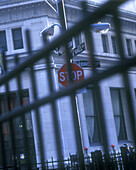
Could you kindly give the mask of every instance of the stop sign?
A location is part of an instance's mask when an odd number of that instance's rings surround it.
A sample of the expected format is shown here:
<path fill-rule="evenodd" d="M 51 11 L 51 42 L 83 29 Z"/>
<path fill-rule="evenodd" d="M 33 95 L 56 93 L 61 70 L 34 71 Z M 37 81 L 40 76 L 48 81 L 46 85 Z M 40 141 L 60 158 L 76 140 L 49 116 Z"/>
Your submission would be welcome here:
<path fill-rule="evenodd" d="M 74 82 L 76 81 L 76 82 L 81 80 L 84 79 L 84 72 L 82 68 L 75 63 L 72 63 L 72 70 L 71 75 Z M 67 68 L 67 66 L 65 63 L 60 69 L 58 72 L 58 79 L 59 83 L 63 85 L 63 86 L 67 86 L 69 79 Z"/>

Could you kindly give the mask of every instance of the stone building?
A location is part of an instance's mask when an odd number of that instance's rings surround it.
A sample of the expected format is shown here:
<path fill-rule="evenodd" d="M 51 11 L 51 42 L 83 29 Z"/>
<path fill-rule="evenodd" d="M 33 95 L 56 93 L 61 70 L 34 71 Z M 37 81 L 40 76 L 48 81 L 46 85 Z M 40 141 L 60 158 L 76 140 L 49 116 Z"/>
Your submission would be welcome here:
<path fill-rule="evenodd" d="M 0 4 L 0 47 L 6 51 L 8 66 L 8 71 L 12 70 L 15 67 L 13 55 L 17 53 L 20 57 L 20 61 L 26 60 L 28 57 L 25 33 L 26 28 L 30 30 L 32 46 L 32 52 L 35 52 L 43 46 L 43 41 L 40 35 L 41 30 L 46 27 L 53 24 L 59 23 L 59 17 L 49 6 L 44 0 L 11 0 L 10 2 L 7 0 L 1 0 Z M 125 97 L 125 89 L 123 83 L 122 77 L 119 73 L 107 79 L 100 82 L 100 88 L 102 95 L 102 102 L 104 107 L 105 121 L 107 129 L 108 137 L 109 151 L 111 151 L 111 144 L 115 144 L 115 149 L 118 150 L 120 146 L 124 144 L 133 145 L 133 138 L 131 132 L 130 119 L 128 115 L 127 100 Z M 93 87 L 90 84 L 84 91 L 77 93 L 76 98 L 79 114 L 82 136 L 83 148 L 87 147 L 89 152 L 100 149 L 103 150 L 103 138 L 100 126 L 101 120 L 99 119 L 97 107 L 98 101 L 96 101 L 93 91 Z M 107 15 L 103 18 L 101 22 L 107 22 L 111 24 L 111 27 L 107 34 L 100 34 L 92 31 L 94 40 L 95 54 L 97 61 L 96 65 L 98 71 L 103 71 L 117 63 L 120 59 L 116 36 L 112 17 Z M 68 157 L 71 154 L 76 154 L 76 147 L 74 125 L 69 97 L 65 97 L 57 101 L 58 121 L 59 121 L 62 140 L 62 145 L 64 157 Z M 121 29 L 125 50 L 125 55 L 129 58 L 133 57 L 136 53 L 136 35 L 135 31 L 136 27 L 136 13 L 124 10 L 120 10 Z M 48 160 L 52 157 L 57 158 L 54 127 L 52 122 L 53 116 L 51 112 L 50 104 L 40 108 L 41 122 L 44 145 L 44 152 L 46 160 Z M 82 33 L 72 38 L 70 46 L 74 52 L 73 62 L 81 66 L 84 70 L 85 78 L 92 73 L 90 66 L 84 34 Z M 37 136 L 37 131 L 35 123 L 36 118 L 33 112 L 26 114 L 26 119 L 27 129 L 29 133 L 29 139 L 34 162 L 40 162 L 40 157 L 39 142 Z M 18 105 L 19 100 L 17 90 L 16 80 L 9 81 L 10 98 L 8 102 L 5 98 L 5 86 L 0 86 L 0 112 L 3 113 L 8 109 L 12 109 Z M 37 89 L 38 99 L 49 94 L 49 86 L 47 80 L 46 66 L 41 61 L 34 66 L 37 85 Z M 83 17 L 82 14 L 81 4 L 79 2 L 71 0 L 65 0 L 66 15 L 68 27 L 69 28 L 78 22 Z M 21 100 L 24 105 L 33 102 L 34 98 L 32 91 L 32 86 L 30 82 L 30 73 L 28 69 L 26 69 L 21 76 L 22 84 L 22 96 Z M 52 53 L 52 70 L 54 74 L 54 83 L 56 91 L 63 88 L 58 82 L 58 71 L 64 63 L 64 52 L 62 47 L 59 52 L 57 50 Z M 17 146 L 16 149 L 17 156 L 21 157 L 25 150 L 22 145 L 23 140 L 22 131 L 23 126 L 19 117 L 14 120 L 15 138 Z M 4 123 L 3 128 L 3 132 L 7 158 L 9 165 L 12 161 L 12 154 L 10 142 L 10 133 L 9 123 Z M 136 99 L 136 77 L 135 75 L 136 71 L 135 67 L 129 70 L 129 75 L 132 93 L 134 110 L 136 111 L 135 105 Z M 88 5 L 88 10 L 92 12 L 99 8 L 99 4 L 95 2 L 90 1 Z M 50 39 L 51 42 L 61 31 L 59 27 L 55 26 L 54 35 Z M 77 54 L 79 50 L 83 51 Z"/>

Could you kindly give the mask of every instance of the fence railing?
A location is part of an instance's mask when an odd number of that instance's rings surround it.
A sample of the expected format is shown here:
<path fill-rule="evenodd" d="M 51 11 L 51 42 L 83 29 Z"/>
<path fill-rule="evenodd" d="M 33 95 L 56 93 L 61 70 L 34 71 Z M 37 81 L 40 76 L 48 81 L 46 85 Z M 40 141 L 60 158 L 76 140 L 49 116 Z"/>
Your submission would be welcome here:
<path fill-rule="evenodd" d="M 131 169 L 135 170 L 136 168 L 136 153 L 134 149 L 129 149 L 126 147 L 121 147 L 119 152 L 118 150 L 118 152 L 114 150 L 110 154 L 110 156 L 108 162 L 106 156 L 99 150 L 93 151 L 95 152 L 87 153 L 85 154 L 83 160 L 84 158 L 85 166 L 84 164 L 84 169 L 87 170 L 92 170 L 101 169 L 106 170 L 110 169 L 115 170 L 124 170 Z M 69 157 L 65 158 L 63 156 L 61 160 L 57 160 L 52 157 L 51 159 L 44 162 L 44 169 L 47 170 L 54 169 L 74 170 L 82 170 L 83 168 L 83 167 L 81 167 L 79 163 L 79 159 L 78 155 L 69 155 Z M 23 162 L 19 160 L 18 160 L 16 168 L 19 169 L 26 169 L 26 164 L 24 164 L 25 161 Z M 32 164 L 32 169 L 40 169 L 41 165 L 40 163 L 38 164 Z M 15 166 L 11 165 L 10 166 L 6 166 L 6 169 L 15 169 Z M 0 169 L 4 169 L 2 168 L 0 167 Z"/>
<path fill-rule="evenodd" d="M 116 152 L 115 149 L 111 154 L 110 152 L 109 162 L 107 162 L 105 154 L 104 154 L 99 150 L 94 151 L 89 154 L 87 154 L 84 156 L 85 168 L 87 170 L 92 169 L 90 170 L 101 169 L 105 169 L 103 170 L 110 169 L 120 169 L 118 170 L 125 169 L 136 169 L 136 154 L 135 150 L 130 150 L 126 147 L 120 147 L 121 151 Z M 45 167 L 48 169 L 58 169 L 63 167 L 65 169 L 70 169 L 77 170 L 82 169 L 79 164 L 79 159 L 77 155 L 70 155 L 69 158 L 65 159 L 62 159 L 62 161 L 55 161 L 54 162 L 53 157 L 51 161 L 46 161 L 45 163 Z"/>
<path fill-rule="evenodd" d="M 21 168 L 21 164 L 18 163 L 18 159 L 16 156 L 21 151 L 17 151 L 16 147 L 16 143 L 19 142 L 14 126 L 14 120 L 19 117 L 21 121 L 21 126 L 24 127 L 21 133 L 23 134 L 22 137 L 21 145 L 23 145 L 23 151 L 25 156 L 24 163 L 26 169 L 31 169 L 35 168 L 33 164 L 37 165 L 36 160 L 32 160 L 30 157 L 36 153 L 31 149 L 30 145 L 33 141 L 30 135 L 28 135 L 26 122 L 25 120 L 27 113 L 33 111 L 35 112 L 37 132 L 38 136 L 40 152 L 40 164 L 42 169 L 49 169 L 51 163 L 52 169 L 57 165 L 54 164 L 59 164 L 59 168 L 64 168 L 64 164 L 66 169 L 71 168 L 77 168 L 84 169 L 84 167 L 92 168 L 96 169 L 100 166 L 109 167 L 113 164 L 121 169 L 125 166 L 124 158 L 120 159 L 120 154 L 113 155 L 109 155 L 108 144 L 108 136 L 106 129 L 101 98 L 101 94 L 98 85 L 100 81 L 117 73 L 121 73 L 124 81 L 124 85 L 126 85 L 128 103 L 129 107 L 132 133 L 133 138 L 136 139 L 135 132 L 134 113 L 132 105 L 130 89 L 130 85 L 128 79 L 127 71 L 130 67 L 135 66 L 136 62 L 136 57 L 131 58 L 129 59 L 125 57 L 123 45 L 121 37 L 120 26 L 120 22 L 118 17 L 117 7 L 126 0 L 114 1 L 111 0 L 92 13 L 87 12 L 86 9 L 85 2 L 83 5 L 83 19 L 74 26 L 68 30 L 64 32 L 53 41 L 51 43 L 45 42 L 44 47 L 38 51 L 33 54 L 31 47 L 31 42 L 28 29 L 26 32 L 26 41 L 29 55 L 22 63 L 18 53 L 13 56 L 13 64 L 15 68 L 9 71 L 8 67 L 10 63 L 4 52 L 2 53 L 3 61 L 2 71 L 3 73 L 0 78 L 0 87 L 5 86 L 5 92 L 3 97 L 7 104 L 7 109 L 0 116 L 0 162 L 3 169 L 9 169 L 13 167 L 7 167 L 12 161 L 11 165 L 16 169 Z M 71 77 L 71 69 L 72 71 L 70 60 L 72 57 L 69 50 L 67 42 L 74 36 L 81 32 L 84 32 L 89 56 L 90 60 L 92 64 L 91 66 L 93 73 L 90 77 L 78 83 L 73 83 L 71 79 L 70 80 L 69 85 L 66 89 L 62 89 L 57 92 L 54 88 L 54 83 L 52 79 L 51 65 L 52 61 L 51 62 L 50 54 L 53 50 L 59 46 L 63 45 L 65 48 L 65 62 L 67 65 L 69 77 Z M 96 91 L 97 101 L 99 101 L 99 104 L 101 112 L 100 116 L 101 122 L 101 129 L 103 137 L 103 145 L 105 154 L 105 158 L 100 153 L 94 152 L 91 157 L 84 157 L 83 150 L 81 143 L 80 129 L 78 119 L 78 115 L 76 107 L 75 94 L 77 90 L 87 86 L 88 84 L 93 84 Z M 90 25 L 101 19 L 101 18 L 107 14 L 112 15 L 119 48 L 120 62 L 116 65 L 106 70 L 101 72 L 97 72 L 95 65 L 95 61 L 93 39 L 91 35 L 90 29 Z M 61 134 L 59 125 L 57 118 L 56 100 L 64 96 L 70 96 L 72 106 L 75 134 L 76 134 L 77 154 L 77 161 L 71 157 L 65 161 L 62 158 L 63 153 L 61 145 L 62 145 Z M 39 108 L 48 103 L 50 103 L 52 107 L 54 128 L 55 130 L 57 147 L 57 151 L 59 162 L 55 162 L 54 160 L 50 162 L 49 161 L 45 162 L 45 156 L 43 148 L 43 144 L 39 110 Z M 35 75 L 35 65 L 39 62 L 46 64 L 47 68 L 48 77 L 49 95 L 42 98 L 38 98 L 36 82 Z M 22 85 L 21 74 L 28 69 L 30 73 L 30 80 L 32 87 L 33 101 L 26 106 L 23 101 L 22 89 Z M 13 79 L 16 79 L 16 88 L 17 86 L 16 94 L 18 101 L 18 106 L 15 108 L 12 107 L 10 101 L 12 95 L 10 92 L 9 82 Z M 10 152 L 13 157 L 8 159 L 9 152 L 4 144 L 8 141 L 11 148 Z M 3 133 L 4 127 L 8 124 L 10 130 L 10 134 L 7 139 L 8 132 L 4 130 L 4 135 Z M 100 159 L 96 159 L 99 154 Z M 26 96 L 27 98 L 27 92 L 25 92 Z"/>

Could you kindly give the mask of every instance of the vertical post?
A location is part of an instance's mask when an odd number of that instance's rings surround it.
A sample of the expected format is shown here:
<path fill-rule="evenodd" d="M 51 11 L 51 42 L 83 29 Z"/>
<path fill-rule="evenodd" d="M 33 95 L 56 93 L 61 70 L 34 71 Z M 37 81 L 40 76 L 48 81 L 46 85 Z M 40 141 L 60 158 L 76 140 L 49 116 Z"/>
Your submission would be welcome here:
<path fill-rule="evenodd" d="M 108 140 L 108 136 L 106 127 L 105 116 L 104 112 L 103 107 L 102 99 L 101 90 L 98 83 L 94 83 L 93 85 L 94 89 L 94 97 L 97 102 L 95 105 L 96 109 L 98 109 L 98 113 L 97 113 L 99 117 L 99 120 L 101 120 L 100 127 L 102 132 L 103 138 L 102 137 L 103 141 L 103 144 L 104 150 L 106 157 L 107 166 L 109 169 L 109 157 Z M 85 36 L 87 47 L 88 52 L 90 57 L 90 61 L 92 65 L 92 72 L 94 75 L 97 71 L 95 65 L 94 47 L 94 43 L 92 33 L 91 34 L 90 29 L 89 27 L 84 31 L 85 35 Z M 83 13 L 84 15 L 87 14 L 87 7 L 86 2 L 84 2 L 82 3 Z"/>
<path fill-rule="evenodd" d="M 64 149 L 62 135 L 61 130 L 61 126 L 59 122 L 60 120 L 58 118 L 59 116 L 58 111 L 59 113 L 58 104 L 56 101 L 52 101 L 51 104 L 52 106 L 51 110 L 52 108 L 53 118 L 53 122 L 55 130 L 55 135 L 56 139 L 57 149 L 58 157 L 60 162 L 60 164 L 63 157 L 64 151 Z M 48 79 L 49 90 L 50 94 L 53 92 L 55 92 L 54 84 L 55 78 L 55 73 L 53 73 L 53 69 L 55 68 L 51 68 L 51 64 L 53 64 L 53 61 L 52 56 L 51 58 L 49 54 L 48 56 L 46 56 L 45 62 L 47 63 L 47 67 Z M 48 36 L 46 35 L 47 36 L 43 37 L 44 44 L 46 44 L 48 41 Z M 60 165 L 59 169 L 63 169 L 63 165 L 61 164 Z"/>
<path fill-rule="evenodd" d="M 65 13 L 64 0 L 58 0 L 56 1 L 58 16 L 59 16 L 62 28 L 62 29 L 64 32 L 67 28 L 66 15 Z"/>
<path fill-rule="evenodd" d="M 83 150 L 82 139 L 81 135 L 80 126 L 78 114 L 77 105 L 76 101 L 75 94 L 71 94 L 70 97 L 71 95 L 71 101 L 73 109 L 73 115 L 74 123 L 75 131 L 76 139 L 77 151 L 79 159 L 79 166 L 82 168 L 84 168 L 84 155 Z M 56 4 L 57 6 L 57 10 L 60 20 L 61 23 L 60 23 L 62 27 L 62 31 L 66 31 L 67 27 L 66 16 L 65 11 L 64 0 L 57 0 Z M 68 69 L 69 74 L 71 70 L 71 64 L 70 60 L 68 63 L 69 58 L 67 61 Z M 67 44 L 65 47 L 66 48 L 66 52 L 67 58 L 70 54 L 67 48 Z"/>

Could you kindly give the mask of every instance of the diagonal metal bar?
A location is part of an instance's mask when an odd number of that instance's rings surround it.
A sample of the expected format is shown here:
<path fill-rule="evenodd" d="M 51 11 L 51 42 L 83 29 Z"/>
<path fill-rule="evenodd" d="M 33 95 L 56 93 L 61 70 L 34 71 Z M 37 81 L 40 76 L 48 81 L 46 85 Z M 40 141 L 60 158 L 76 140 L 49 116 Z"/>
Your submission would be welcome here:
<path fill-rule="evenodd" d="M 82 88 L 87 85 L 92 84 L 95 82 L 100 82 L 100 81 L 113 75 L 118 73 L 122 73 L 129 69 L 131 67 L 136 65 L 136 57 L 129 59 L 122 60 L 124 61 L 118 63 L 117 65 L 112 67 L 107 70 L 104 71 L 100 73 L 96 73 L 91 76 L 88 78 L 77 83 L 70 84 L 66 89 L 62 89 L 61 91 L 56 92 L 51 95 L 44 97 L 41 99 L 36 99 L 34 102 L 27 106 L 22 107 L 22 106 L 17 107 L 17 108 L 10 112 L 5 113 L 5 114 L 0 116 L 0 122 L 7 121 L 9 119 L 13 119 L 15 117 L 25 113 L 25 112 L 29 112 L 30 110 L 34 110 L 39 107 L 47 103 L 53 102 L 52 101 L 57 99 L 68 95 L 73 92 L 74 92 L 79 89 Z"/>

